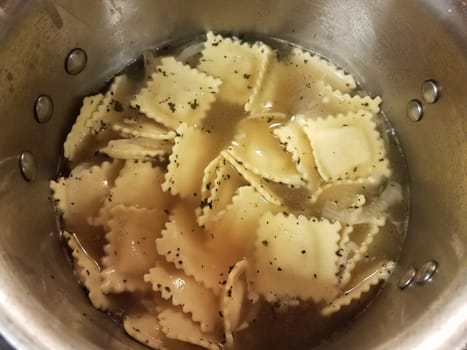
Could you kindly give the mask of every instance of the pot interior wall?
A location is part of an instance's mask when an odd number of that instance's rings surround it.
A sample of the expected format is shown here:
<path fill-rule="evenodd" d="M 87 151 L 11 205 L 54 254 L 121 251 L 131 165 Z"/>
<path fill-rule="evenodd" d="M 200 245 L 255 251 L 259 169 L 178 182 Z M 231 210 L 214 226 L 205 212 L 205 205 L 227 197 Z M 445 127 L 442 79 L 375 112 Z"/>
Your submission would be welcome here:
<path fill-rule="evenodd" d="M 399 265 L 388 284 L 369 310 L 335 339 L 324 345 L 322 349 L 353 348 L 359 349 L 374 348 L 461 348 L 467 333 L 466 230 L 466 164 L 467 154 L 465 121 L 467 88 L 466 7 L 461 1 L 410 1 L 400 0 L 382 1 L 272 1 L 258 0 L 220 1 L 104 0 L 19 2 L 6 0 L 0 3 L 0 92 L 0 223 L 0 271 L 4 280 L 0 289 L 0 324 L 9 340 L 20 348 L 56 349 L 141 348 L 121 332 L 109 317 L 93 309 L 71 275 L 71 265 L 59 240 L 48 192 L 48 179 L 55 177 L 60 148 L 83 96 L 97 91 L 116 73 L 145 50 L 174 39 L 191 37 L 210 29 L 233 32 L 254 32 L 285 39 L 315 50 L 332 59 L 356 76 L 373 93 L 383 96 L 385 110 L 398 134 L 408 162 L 411 194 L 411 216 L 408 237 Z M 427 79 L 436 79 L 443 88 L 439 103 L 426 106 L 422 122 L 412 123 L 406 117 L 406 101 L 420 97 L 420 84 Z M 418 266 L 433 258 L 441 267 L 430 284 L 401 291 L 397 287 L 398 279 L 409 266 Z M 64 69 L 64 57 L 75 47 L 83 48 L 88 53 L 88 66 L 77 76 L 68 75 Z M 34 100 L 41 94 L 52 96 L 54 103 L 54 115 L 48 123 L 40 124 L 35 121 L 33 111 Z M 36 155 L 38 166 L 37 180 L 24 182 L 19 171 L 18 156 L 25 149 Z"/>

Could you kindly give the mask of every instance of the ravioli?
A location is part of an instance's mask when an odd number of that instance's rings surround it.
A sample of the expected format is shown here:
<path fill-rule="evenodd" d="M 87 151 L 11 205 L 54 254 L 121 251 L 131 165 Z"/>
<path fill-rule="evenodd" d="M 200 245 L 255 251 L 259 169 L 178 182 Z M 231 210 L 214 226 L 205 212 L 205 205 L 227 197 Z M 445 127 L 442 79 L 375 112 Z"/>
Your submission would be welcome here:
<path fill-rule="evenodd" d="M 321 57 L 295 47 L 278 50 L 265 42 L 245 40 L 208 32 L 205 39 L 165 54 L 144 53 L 141 74 L 123 73 L 114 78 L 106 92 L 85 98 L 78 116 L 64 143 L 64 155 L 71 172 L 64 168 L 61 177 L 50 182 L 55 209 L 61 217 L 63 235 L 70 250 L 77 279 L 86 289 L 90 301 L 96 309 L 120 314 L 125 332 L 149 348 L 167 350 L 210 349 L 243 349 L 246 339 L 253 339 L 249 346 L 267 348 L 270 334 L 259 334 L 261 329 L 271 330 L 299 314 L 307 319 L 313 314 L 317 321 L 329 326 L 334 314 L 364 305 L 390 275 L 395 263 L 383 245 L 400 222 L 393 219 L 392 210 L 404 204 L 404 191 L 394 175 L 387 142 L 379 127 L 381 98 L 356 93 L 358 84 L 350 74 Z M 291 322 L 293 329 L 302 326 Z"/>

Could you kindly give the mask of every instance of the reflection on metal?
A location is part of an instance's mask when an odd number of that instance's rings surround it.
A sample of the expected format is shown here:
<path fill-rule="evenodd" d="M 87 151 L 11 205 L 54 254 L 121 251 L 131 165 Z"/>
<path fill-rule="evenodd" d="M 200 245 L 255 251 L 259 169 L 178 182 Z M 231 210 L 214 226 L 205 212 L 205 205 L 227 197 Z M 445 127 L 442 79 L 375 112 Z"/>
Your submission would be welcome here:
<path fill-rule="evenodd" d="M 413 99 L 408 102 L 407 107 L 407 115 L 410 120 L 414 122 L 417 122 L 421 120 L 423 116 L 423 108 L 421 103 L 419 100 Z"/>
<path fill-rule="evenodd" d="M 50 120 L 53 114 L 54 107 L 52 98 L 50 96 L 46 95 L 42 95 L 37 98 L 35 103 L 34 110 L 36 120 L 40 123 L 45 123 Z"/>
<path fill-rule="evenodd" d="M 26 151 L 21 153 L 20 158 L 20 169 L 24 179 L 27 181 L 31 182 L 35 180 L 37 176 L 37 162 L 35 156 L 30 152 Z"/>
<path fill-rule="evenodd" d="M 431 281 L 432 278 L 438 267 L 438 263 L 434 260 L 430 260 L 421 266 L 418 271 L 415 277 L 415 279 L 416 283 L 422 285 L 430 281 Z"/>
<path fill-rule="evenodd" d="M 398 285 L 401 290 L 405 289 L 406 288 L 411 285 L 415 278 L 416 274 L 416 269 L 412 267 L 410 267 L 401 277 Z"/>
<path fill-rule="evenodd" d="M 434 80 L 429 79 L 431 80 L 426 80 L 422 85 L 422 96 L 424 101 L 428 103 L 434 103 L 438 101 L 440 93 L 440 89 L 437 82 Z"/>
<path fill-rule="evenodd" d="M 87 62 L 87 54 L 84 50 L 79 48 L 74 48 L 67 56 L 65 62 L 65 71 L 71 75 L 76 75 L 82 72 L 86 66 Z"/>

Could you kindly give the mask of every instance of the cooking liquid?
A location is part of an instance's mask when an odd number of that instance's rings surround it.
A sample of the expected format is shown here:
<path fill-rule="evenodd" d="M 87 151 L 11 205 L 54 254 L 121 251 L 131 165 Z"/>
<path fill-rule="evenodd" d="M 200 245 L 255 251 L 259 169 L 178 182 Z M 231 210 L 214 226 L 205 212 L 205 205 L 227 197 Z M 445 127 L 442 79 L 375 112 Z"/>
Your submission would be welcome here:
<path fill-rule="evenodd" d="M 318 305 L 308 302 L 300 302 L 299 306 L 285 307 L 279 303 L 262 302 L 257 316 L 246 329 L 236 333 L 236 348 L 244 350 L 253 349 L 300 349 L 309 348 L 332 336 L 338 336 L 340 331 L 362 311 L 366 308 L 377 294 L 380 288 L 373 288 L 358 300 L 329 317 L 320 316 Z M 381 228 L 373 244 L 380 260 L 397 260 L 404 241 L 408 219 L 408 181 L 405 161 L 395 132 L 384 113 L 378 113 L 379 131 L 384 139 L 387 155 L 393 172 L 389 180 L 402 185 L 403 200 L 390 208 L 385 226 Z M 171 55 L 194 67 L 198 64 L 205 36 L 188 41 L 171 42 L 151 51 L 146 52 L 137 60 L 122 71 L 137 82 L 143 82 L 155 68 L 154 62 L 159 57 Z M 205 120 L 206 127 L 216 131 L 221 136 L 218 143 L 220 148 L 228 146 L 235 134 L 235 127 L 238 122 L 247 116 L 242 107 L 225 104 L 214 104 Z M 277 52 L 278 57 L 285 57 L 296 45 L 272 38 L 242 37 L 242 40 L 249 41 L 262 40 Z M 291 194 L 287 201 L 293 214 L 307 213 L 300 200 L 300 196 Z M 103 243 L 101 239 L 95 242 L 96 247 L 92 247 L 92 242 L 81 242 L 89 250 L 100 251 Z M 96 155 L 86 160 L 97 164 L 101 159 Z M 358 85 L 357 90 L 360 94 L 368 94 L 364 87 Z M 69 164 L 61 168 L 61 175 L 68 173 Z M 114 316 L 119 320 L 124 313 Z M 303 48 L 298 47 L 303 50 L 318 54 Z M 125 298 L 125 305 L 130 299 Z M 259 155 L 262 150 L 257 150 Z"/>

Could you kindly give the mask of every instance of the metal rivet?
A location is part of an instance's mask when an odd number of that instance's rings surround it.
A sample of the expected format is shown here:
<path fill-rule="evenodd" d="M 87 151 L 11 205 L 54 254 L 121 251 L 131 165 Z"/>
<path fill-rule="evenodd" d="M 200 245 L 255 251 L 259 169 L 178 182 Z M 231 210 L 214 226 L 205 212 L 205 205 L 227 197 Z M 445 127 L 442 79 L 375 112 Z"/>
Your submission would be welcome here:
<path fill-rule="evenodd" d="M 412 267 L 410 267 L 401 277 L 398 284 L 399 288 L 403 290 L 404 289 L 411 285 L 415 278 L 416 274 L 416 269 Z"/>
<path fill-rule="evenodd" d="M 85 51 L 84 50 L 79 48 L 74 48 L 76 49 L 71 50 L 67 56 L 65 62 L 65 71 L 71 75 L 76 75 L 83 71 L 86 66 L 87 62 L 87 55 Z"/>
<path fill-rule="evenodd" d="M 407 115 L 410 120 L 414 122 L 420 121 L 422 119 L 423 115 L 423 108 L 421 103 L 419 100 L 413 99 L 408 102 L 407 107 Z"/>
<path fill-rule="evenodd" d="M 54 107 L 52 98 L 50 96 L 46 95 L 40 95 L 36 100 L 34 110 L 36 120 L 40 123 L 44 123 L 50 120 L 53 114 Z"/>
<path fill-rule="evenodd" d="M 422 96 L 425 102 L 430 103 L 435 103 L 439 99 L 440 91 L 438 84 L 435 80 L 426 80 L 422 85 Z"/>
<path fill-rule="evenodd" d="M 424 284 L 430 281 L 432 278 L 438 267 L 438 263 L 434 260 L 430 260 L 421 266 L 418 271 L 415 277 L 415 280 L 417 284 Z"/>
<path fill-rule="evenodd" d="M 35 180 L 37 176 L 37 162 L 35 156 L 30 152 L 26 151 L 21 153 L 20 158 L 20 167 L 21 173 L 23 177 L 26 181 L 30 181 L 30 182 Z"/>

